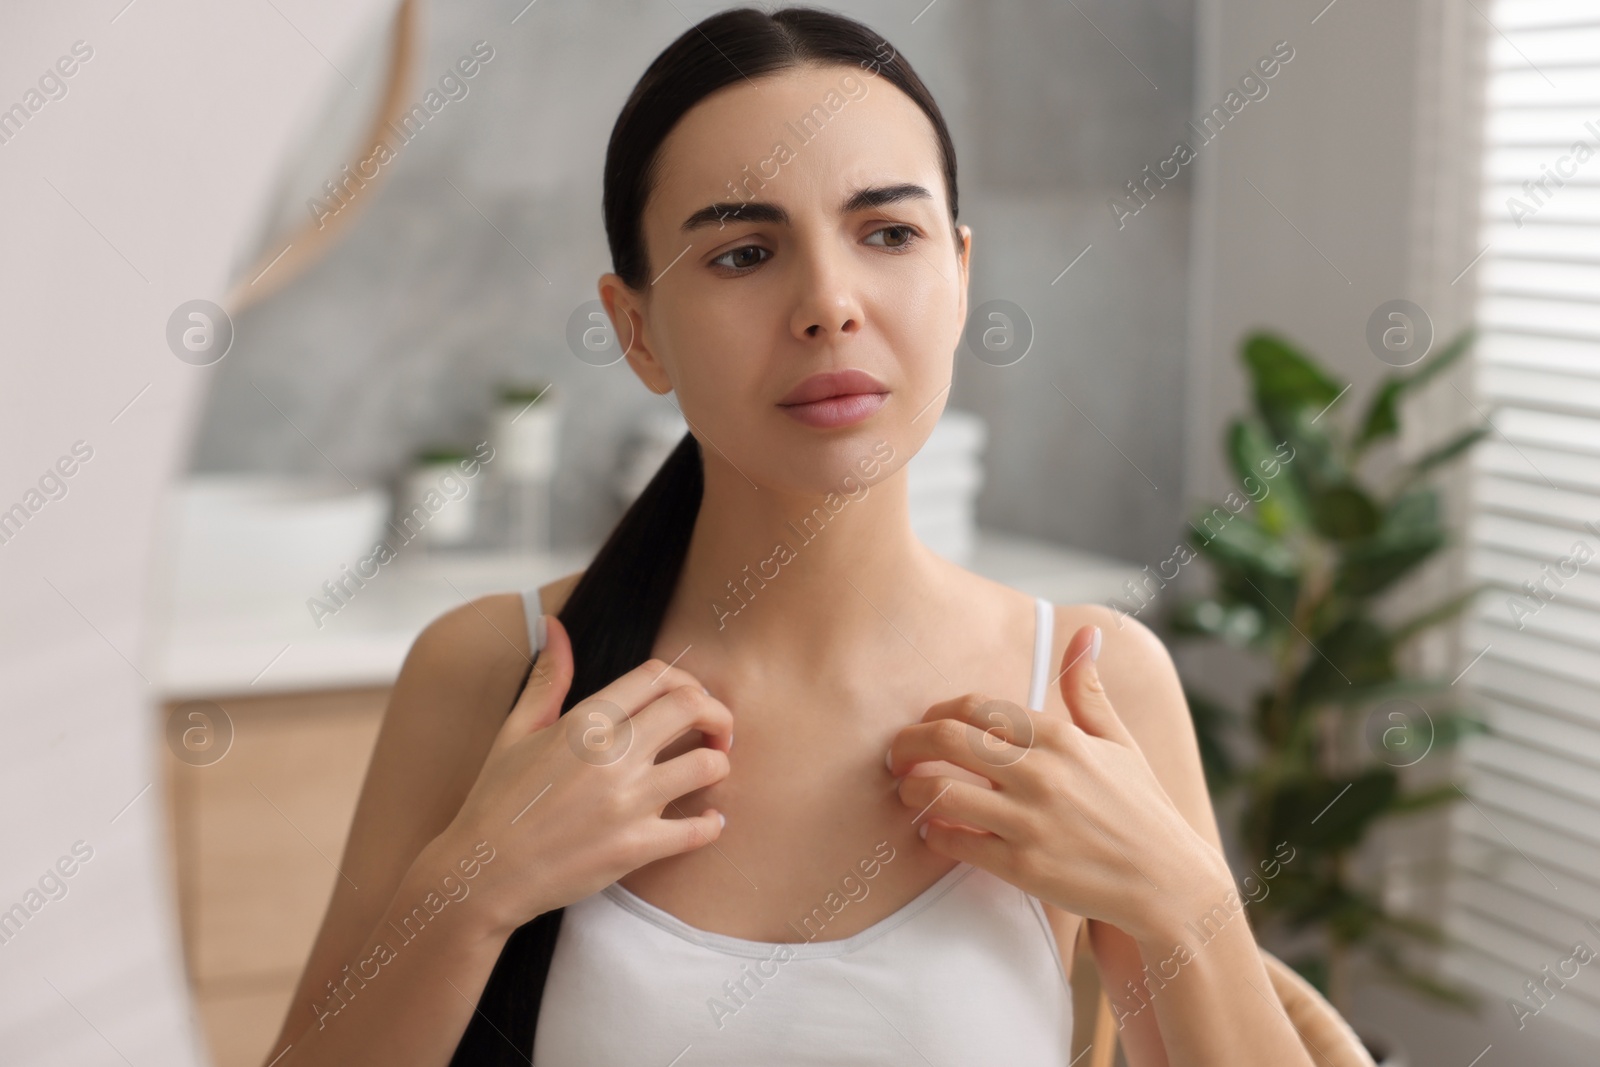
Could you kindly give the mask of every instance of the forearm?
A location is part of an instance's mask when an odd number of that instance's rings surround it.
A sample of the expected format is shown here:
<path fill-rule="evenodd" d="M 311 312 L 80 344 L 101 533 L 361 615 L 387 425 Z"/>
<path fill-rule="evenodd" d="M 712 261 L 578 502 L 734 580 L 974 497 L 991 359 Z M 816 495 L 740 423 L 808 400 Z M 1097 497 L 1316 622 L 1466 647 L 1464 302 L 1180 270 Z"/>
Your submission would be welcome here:
<path fill-rule="evenodd" d="M 291 1005 L 290 1016 L 307 1020 L 286 1050 L 274 1047 L 268 1060 L 275 1067 L 319 1067 L 357 1063 L 382 1063 L 389 1067 L 440 1067 L 447 1064 L 467 1025 L 509 933 L 487 922 L 470 891 L 457 900 L 440 893 L 445 876 L 461 877 L 452 864 L 460 858 L 438 843 L 418 855 L 360 952 L 310 1002 Z"/>
<path fill-rule="evenodd" d="M 1166 1054 L 1166 1067 L 1311 1067 L 1313 1061 L 1280 1004 L 1242 907 L 1233 910 L 1226 901 L 1239 901 L 1230 884 L 1206 908 L 1186 917 L 1175 913 L 1169 921 L 1182 921 L 1160 934 L 1150 934 L 1136 941 L 1145 969 L 1138 995 L 1129 990 L 1109 991 L 1121 1024 L 1129 1013 L 1153 1012 Z"/>

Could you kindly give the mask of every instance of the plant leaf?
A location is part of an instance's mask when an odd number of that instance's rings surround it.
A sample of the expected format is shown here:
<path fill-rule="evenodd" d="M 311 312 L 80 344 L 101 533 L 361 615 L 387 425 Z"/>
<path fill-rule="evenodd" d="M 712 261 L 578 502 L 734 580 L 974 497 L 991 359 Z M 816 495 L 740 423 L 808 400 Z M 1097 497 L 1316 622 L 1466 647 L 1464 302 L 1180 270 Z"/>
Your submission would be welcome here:
<path fill-rule="evenodd" d="M 1283 785 L 1274 799 L 1271 815 L 1271 838 L 1322 850 L 1350 848 L 1359 843 L 1371 822 L 1389 809 L 1398 790 L 1398 777 L 1393 769 L 1381 766 L 1368 768 L 1348 783 L 1319 779 L 1304 779 Z"/>
<path fill-rule="evenodd" d="M 1259 646 L 1274 647 L 1293 633 L 1286 620 L 1294 609 L 1299 589 L 1298 575 L 1292 577 L 1259 571 L 1252 574 L 1237 568 L 1218 566 L 1218 599 L 1224 603 L 1231 602 L 1255 607 L 1263 626 L 1263 633 L 1254 643 Z"/>
<path fill-rule="evenodd" d="M 1458 744 L 1467 737 L 1473 734 L 1495 734 L 1491 724 L 1479 716 L 1462 712 L 1444 711 L 1433 713 L 1435 737 L 1434 742 L 1435 746 L 1444 749 Z"/>
<path fill-rule="evenodd" d="M 1444 751 L 1454 747 L 1471 733 L 1492 733 L 1488 724 L 1477 718 L 1454 709 L 1437 709 L 1429 711 L 1410 701 L 1396 701 L 1409 707 L 1390 710 L 1382 720 L 1376 717 L 1388 703 L 1378 705 L 1368 717 L 1364 727 L 1366 745 L 1387 765 L 1398 768 L 1413 766 L 1436 750 Z M 1385 722 L 1396 723 L 1380 730 Z"/>
<path fill-rule="evenodd" d="M 1405 393 L 1422 385 L 1460 358 L 1475 338 L 1475 330 L 1470 326 L 1457 334 L 1437 355 L 1426 359 L 1416 372 L 1410 375 L 1391 375 L 1385 379 L 1374 394 L 1362 423 L 1361 430 L 1352 444 L 1353 453 L 1359 454 L 1377 441 L 1393 436 L 1399 432 L 1399 402 Z M 1439 449 L 1431 453 L 1432 461 L 1409 472 L 1405 478 L 1407 482 L 1424 471 L 1452 457 L 1455 453 Z M 1457 451 L 1469 447 L 1472 442 L 1467 440 Z"/>
<path fill-rule="evenodd" d="M 1278 457 L 1291 466 L 1291 474 L 1307 497 L 1328 486 L 1348 482 L 1348 475 L 1325 425 L 1318 425 L 1321 415 L 1344 391 L 1314 362 L 1282 338 L 1268 332 L 1256 332 L 1245 339 L 1241 352 L 1252 379 L 1254 406 L 1271 434 L 1291 450 L 1288 458 Z"/>
<path fill-rule="evenodd" d="M 1390 634 L 1396 644 L 1402 643 L 1423 630 L 1447 621 L 1472 604 L 1476 597 L 1495 587 L 1492 582 L 1481 582 L 1456 596 L 1417 615 L 1395 627 Z"/>
<path fill-rule="evenodd" d="M 1202 635 L 1220 639 L 1235 647 L 1247 647 L 1255 642 L 1267 630 L 1260 611 L 1254 604 L 1234 602 L 1228 604 L 1209 597 L 1180 602 L 1167 618 L 1166 628 L 1174 636 L 1193 636 Z"/>
<path fill-rule="evenodd" d="M 1351 541 L 1369 536 L 1379 528 L 1382 516 L 1377 506 L 1368 495 L 1351 483 L 1330 487 L 1314 493 L 1310 499 L 1314 524 L 1318 532 L 1328 539 L 1336 541 Z"/>
<path fill-rule="evenodd" d="M 1283 338 L 1270 332 L 1262 331 L 1251 334 L 1244 342 L 1242 355 L 1253 380 L 1257 404 L 1264 416 L 1269 409 L 1280 410 L 1311 406 L 1320 409 L 1333 401 L 1341 392 L 1341 388 L 1310 360 Z"/>
<path fill-rule="evenodd" d="M 1492 427 L 1488 425 L 1470 428 L 1441 445 L 1436 447 L 1413 462 L 1412 471 L 1406 478 L 1407 484 L 1416 477 L 1452 460 L 1469 449 L 1480 440 L 1492 432 Z"/>
<path fill-rule="evenodd" d="M 1463 795 L 1454 782 L 1448 782 L 1397 796 L 1393 801 L 1389 809 L 1392 814 L 1409 814 L 1427 810 L 1434 807 L 1462 799 Z"/>
<path fill-rule="evenodd" d="M 1402 962 L 1393 947 L 1380 942 L 1371 946 L 1373 954 L 1387 980 L 1394 984 L 1413 989 L 1442 1004 L 1476 1012 L 1482 1007 L 1481 996 L 1467 987 L 1442 981 L 1430 974 L 1413 969 Z"/>
<path fill-rule="evenodd" d="M 1300 674 L 1295 687 L 1295 705 L 1302 708 L 1335 698 L 1356 687 L 1389 682 L 1394 679 L 1393 647 L 1389 634 L 1369 618 L 1348 618 L 1331 631 L 1313 642 L 1313 652 Z"/>
<path fill-rule="evenodd" d="M 1340 594 L 1354 597 L 1371 596 L 1391 585 L 1429 557 L 1447 542 L 1447 537 L 1439 525 L 1437 494 L 1430 488 L 1424 487 L 1407 492 L 1391 504 L 1380 527 L 1372 536 L 1346 545 L 1336 574 L 1335 587 Z"/>
<path fill-rule="evenodd" d="M 1430 557 L 1447 542 L 1444 534 L 1439 532 L 1426 535 L 1416 535 L 1408 539 L 1393 538 L 1365 545 L 1346 554 L 1341 563 L 1337 584 L 1339 593 L 1350 596 L 1372 596 L 1386 589 Z"/>
<path fill-rule="evenodd" d="M 1406 388 L 1406 380 L 1398 376 L 1391 376 L 1385 379 L 1373 397 L 1357 437 L 1352 444 L 1353 449 L 1359 452 L 1378 440 L 1395 435 L 1399 430 L 1398 400 Z"/>
<path fill-rule="evenodd" d="M 1308 511 L 1295 478 L 1280 478 L 1287 463 L 1282 453 L 1283 443 L 1274 448 L 1256 420 L 1234 419 L 1227 432 L 1227 450 L 1236 475 L 1245 493 L 1256 505 L 1262 528 L 1275 535 L 1308 525 Z"/>
<path fill-rule="evenodd" d="M 1299 573 L 1296 557 L 1290 549 L 1251 520 L 1229 511 L 1225 506 L 1218 505 L 1203 517 L 1198 515 L 1190 523 L 1190 540 L 1200 552 L 1247 572 L 1257 572 L 1293 580 Z"/>
<path fill-rule="evenodd" d="M 1438 354 L 1424 360 L 1418 370 L 1408 377 L 1405 384 L 1407 389 L 1415 388 L 1424 384 L 1461 358 L 1476 340 L 1477 335 L 1476 326 L 1468 325 L 1455 335 Z"/>
<path fill-rule="evenodd" d="M 1361 707 L 1391 699 L 1429 695 L 1449 690 L 1451 683 L 1449 679 L 1435 678 L 1399 677 L 1370 684 L 1328 689 L 1319 699 L 1343 707 Z"/>

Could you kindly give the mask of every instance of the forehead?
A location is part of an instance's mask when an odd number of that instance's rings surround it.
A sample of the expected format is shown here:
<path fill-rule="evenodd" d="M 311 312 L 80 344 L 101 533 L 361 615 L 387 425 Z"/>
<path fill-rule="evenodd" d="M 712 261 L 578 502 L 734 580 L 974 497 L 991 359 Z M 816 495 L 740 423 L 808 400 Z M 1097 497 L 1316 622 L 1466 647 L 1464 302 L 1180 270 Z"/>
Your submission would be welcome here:
<path fill-rule="evenodd" d="M 919 107 L 888 80 L 851 65 L 798 67 L 751 80 L 742 79 L 698 102 L 679 122 L 661 146 L 657 183 L 647 209 L 648 225 L 676 228 L 692 212 L 715 200 L 758 199 L 799 207 L 810 196 L 836 207 L 841 189 L 903 181 L 920 182 L 947 204 L 942 165 L 932 123 Z"/>

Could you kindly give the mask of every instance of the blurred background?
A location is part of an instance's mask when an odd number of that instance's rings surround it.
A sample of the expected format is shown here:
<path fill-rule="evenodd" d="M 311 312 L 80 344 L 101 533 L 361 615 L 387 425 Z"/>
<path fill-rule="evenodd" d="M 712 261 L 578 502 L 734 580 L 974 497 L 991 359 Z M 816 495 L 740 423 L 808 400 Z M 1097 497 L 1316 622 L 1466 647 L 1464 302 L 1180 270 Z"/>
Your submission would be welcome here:
<path fill-rule="evenodd" d="M 1261 940 L 1313 981 L 1391 1065 L 1591 1064 L 1600 1041 L 1600 972 L 1577 948 L 1600 943 L 1600 384 L 1600 13 L 1577 0 L 1132 0 L 828 4 L 871 25 L 911 60 L 946 113 L 960 158 L 961 220 L 974 229 L 971 313 L 947 413 L 911 470 L 913 522 L 928 545 L 979 572 L 1055 601 L 1109 603 L 1161 632 L 1184 675 L 1229 853 Z M 685 428 L 671 404 L 639 387 L 598 313 L 595 280 L 610 267 L 600 215 L 601 163 L 616 111 L 651 58 L 718 3 L 272 0 L 225 11 L 191 0 L 23 1 L 0 18 L 0 185 L 10 209 L 0 260 L 6 367 L 0 398 L 0 697 L 9 743 L 0 748 L 6 831 L 0 858 L 0 1061 L 261 1064 L 320 920 L 390 684 L 426 621 L 475 595 L 538 586 L 580 569 Z M 1260 864 L 1280 839 L 1301 850 L 1270 876 Z"/>

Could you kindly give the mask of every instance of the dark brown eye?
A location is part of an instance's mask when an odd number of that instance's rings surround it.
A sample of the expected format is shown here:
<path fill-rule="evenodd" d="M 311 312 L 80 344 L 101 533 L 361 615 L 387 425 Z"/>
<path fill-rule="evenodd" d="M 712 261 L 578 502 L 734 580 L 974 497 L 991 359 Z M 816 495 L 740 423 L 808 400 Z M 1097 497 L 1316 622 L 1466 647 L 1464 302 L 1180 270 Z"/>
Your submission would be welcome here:
<path fill-rule="evenodd" d="M 897 224 L 881 228 L 869 236 L 869 240 L 882 234 L 888 234 L 892 232 L 900 236 L 898 241 L 886 239 L 883 243 L 883 247 L 898 249 L 903 249 L 908 247 L 918 239 L 916 232 L 909 226 Z"/>
<path fill-rule="evenodd" d="M 712 262 L 736 271 L 747 270 L 763 261 L 766 256 L 770 256 L 770 252 L 760 246 L 751 245 L 734 249 L 715 258 Z M 753 254 L 761 254 L 761 258 L 755 258 Z M 724 262 L 730 259 L 738 260 L 735 262 Z"/>

